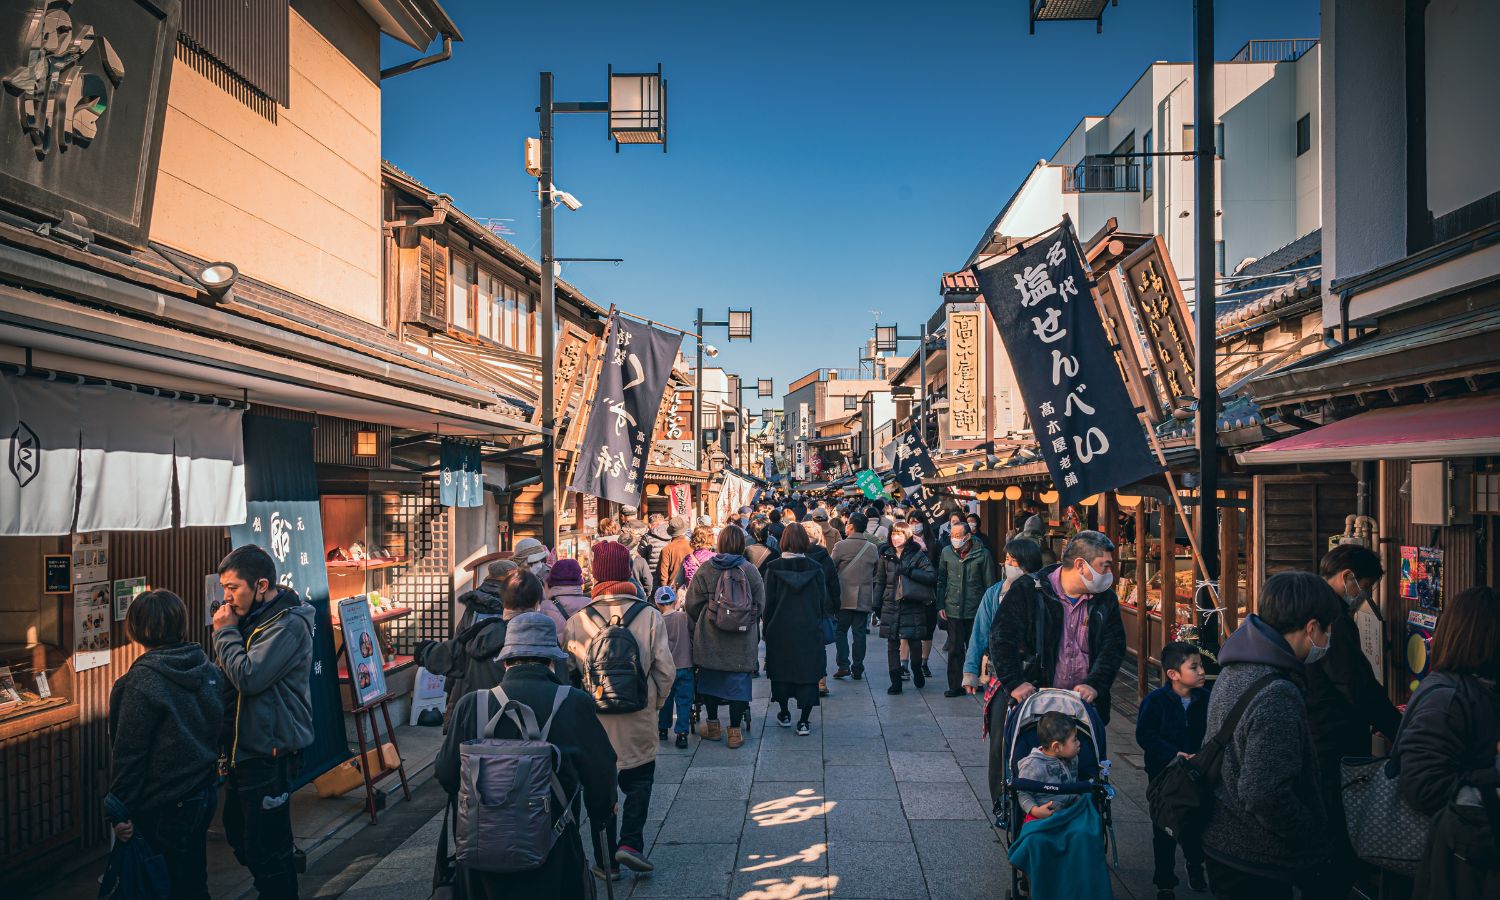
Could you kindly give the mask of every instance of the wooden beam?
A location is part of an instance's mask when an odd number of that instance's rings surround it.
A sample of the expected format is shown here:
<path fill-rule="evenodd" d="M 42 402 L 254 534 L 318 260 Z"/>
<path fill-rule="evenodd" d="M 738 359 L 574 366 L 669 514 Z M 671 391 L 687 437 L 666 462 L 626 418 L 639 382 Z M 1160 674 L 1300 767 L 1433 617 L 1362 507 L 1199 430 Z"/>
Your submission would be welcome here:
<path fill-rule="evenodd" d="M 1136 606 L 1137 620 L 1137 644 L 1138 700 L 1143 700 L 1147 692 L 1147 685 L 1149 626 L 1149 614 L 1147 606 L 1148 580 L 1146 576 L 1147 566 L 1147 540 L 1145 510 L 1148 501 L 1143 498 L 1134 509 L 1135 526 L 1134 537 L 1137 570 L 1135 574 L 1137 602 Z"/>
<path fill-rule="evenodd" d="M 1229 508 L 1221 511 L 1220 531 L 1221 564 L 1220 601 L 1223 611 L 1219 617 L 1223 637 L 1226 637 L 1238 627 L 1240 532 L 1239 509 Z"/>
<path fill-rule="evenodd" d="M 1172 631 L 1177 622 L 1177 610 L 1178 600 L 1176 590 L 1175 538 L 1177 517 L 1175 505 L 1162 504 L 1160 528 L 1161 580 L 1161 612 L 1163 625 L 1161 640 L 1163 646 L 1171 640 Z M 1160 650 L 1158 646 L 1156 658 L 1160 659 Z"/>

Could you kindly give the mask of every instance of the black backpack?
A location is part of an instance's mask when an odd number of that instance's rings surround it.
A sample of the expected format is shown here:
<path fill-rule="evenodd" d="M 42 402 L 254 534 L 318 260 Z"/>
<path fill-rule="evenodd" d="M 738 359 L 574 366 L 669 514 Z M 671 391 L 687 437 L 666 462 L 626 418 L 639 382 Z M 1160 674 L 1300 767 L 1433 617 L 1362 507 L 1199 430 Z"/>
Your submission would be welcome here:
<path fill-rule="evenodd" d="M 1176 757 L 1148 786 L 1147 794 L 1149 814 L 1154 825 L 1181 841 L 1185 835 L 1200 834 L 1207 823 L 1214 805 L 1214 788 L 1220 781 L 1224 752 L 1251 701 L 1267 686 L 1284 676 L 1272 672 L 1252 683 L 1238 699 L 1214 736 L 1204 743 L 1199 752 L 1191 757 Z"/>
<path fill-rule="evenodd" d="M 602 714 L 620 714 L 640 711 L 647 707 L 647 681 L 638 642 L 628 626 L 648 605 L 635 600 L 623 615 L 608 619 L 593 606 L 585 607 L 586 611 L 601 627 L 588 643 L 584 670 L 582 675 L 583 689 L 593 698 L 597 711 Z"/>

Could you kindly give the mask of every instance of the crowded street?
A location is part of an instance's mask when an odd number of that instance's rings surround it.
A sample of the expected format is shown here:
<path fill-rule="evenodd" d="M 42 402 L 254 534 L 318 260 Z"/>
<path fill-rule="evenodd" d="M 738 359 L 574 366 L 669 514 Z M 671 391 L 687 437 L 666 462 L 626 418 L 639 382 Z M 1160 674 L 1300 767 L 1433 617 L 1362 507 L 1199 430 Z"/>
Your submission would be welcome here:
<path fill-rule="evenodd" d="M 930 4 L 496 4 L 489 0 L 2 0 L 0 11 L 0 276 L 0 897 L 54 900 L 631 900 L 827 900 L 1500 900 L 1500 134 L 1497 0 L 1035 0 Z"/>

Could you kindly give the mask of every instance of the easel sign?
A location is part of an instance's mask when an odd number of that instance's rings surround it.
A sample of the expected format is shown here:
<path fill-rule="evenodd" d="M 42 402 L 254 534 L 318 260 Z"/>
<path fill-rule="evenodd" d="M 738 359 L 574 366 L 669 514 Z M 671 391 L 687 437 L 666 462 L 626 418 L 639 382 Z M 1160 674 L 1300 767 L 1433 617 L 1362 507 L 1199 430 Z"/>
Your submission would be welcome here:
<path fill-rule="evenodd" d="M 377 635 L 369 606 L 364 595 L 338 601 L 339 621 L 344 640 L 344 647 L 348 660 L 348 670 L 358 707 L 367 707 L 385 698 L 387 694 L 383 661 Z"/>

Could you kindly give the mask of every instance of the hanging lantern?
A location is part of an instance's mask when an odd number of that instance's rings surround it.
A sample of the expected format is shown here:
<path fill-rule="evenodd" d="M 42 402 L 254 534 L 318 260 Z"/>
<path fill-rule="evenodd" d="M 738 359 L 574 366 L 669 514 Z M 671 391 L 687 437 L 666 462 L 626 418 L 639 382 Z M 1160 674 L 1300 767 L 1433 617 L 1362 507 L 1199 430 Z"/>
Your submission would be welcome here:
<path fill-rule="evenodd" d="M 1059 493 L 1054 490 L 1048 490 L 1040 493 L 1039 498 L 1040 501 L 1045 504 L 1051 504 L 1057 502 L 1059 498 Z"/>
<path fill-rule="evenodd" d="M 1022 497 L 1022 492 L 1019 486 L 1012 485 L 1005 488 L 1004 495 L 1005 499 L 1012 501 L 1018 500 Z"/>
<path fill-rule="evenodd" d="M 1081 505 L 1088 507 L 1095 506 L 1099 501 L 1101 495 L 1097 494 L 1087 497 L 1080 501 Z"/>
<path fill-rule="evenodd" d="M 1133 508 L 1139 506 L 1143 499 L 1140 495 L 1116 494 L 1116 500 L 1119 505 L 1124 508 Z"/>

